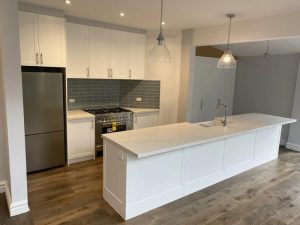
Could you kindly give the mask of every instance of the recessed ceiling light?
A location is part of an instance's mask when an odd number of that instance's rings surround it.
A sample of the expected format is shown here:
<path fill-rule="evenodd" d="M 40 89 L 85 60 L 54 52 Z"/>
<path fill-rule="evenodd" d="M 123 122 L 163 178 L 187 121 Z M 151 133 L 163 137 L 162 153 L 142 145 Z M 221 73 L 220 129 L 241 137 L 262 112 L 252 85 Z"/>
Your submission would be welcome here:
<path fill-rule="evenodd" d="M 120 13 L 121 18 L 122 17 L 126 16 L 125 15 L 125 14 L 122 10 Z"/>
<path fill-rule="evenodd" d="M 65 0 L 65 3 L 69 5 L 71 4 L 71 0 Z"/>
<path fill-rule="evenodd" d="M 165 21 L 162 21 L 162 25 L 164 26 L 166 24 Z"/>

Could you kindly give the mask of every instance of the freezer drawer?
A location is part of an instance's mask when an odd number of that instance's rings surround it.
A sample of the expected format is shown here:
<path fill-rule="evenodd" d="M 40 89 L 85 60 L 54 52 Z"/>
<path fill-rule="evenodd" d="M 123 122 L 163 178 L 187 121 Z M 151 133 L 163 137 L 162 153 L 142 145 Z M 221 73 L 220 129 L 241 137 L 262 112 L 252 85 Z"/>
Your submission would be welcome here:
<path fill-rule="evenodd" d="M 61 132 L 57 132 L 42 134 L 32 135 L 26 136 L 26 148 L 27 168 L 27 172 L 32 172 L 49 168 L 65 164 L 66 160 L 65 143 L 64 131 L 59 131 Z"/>

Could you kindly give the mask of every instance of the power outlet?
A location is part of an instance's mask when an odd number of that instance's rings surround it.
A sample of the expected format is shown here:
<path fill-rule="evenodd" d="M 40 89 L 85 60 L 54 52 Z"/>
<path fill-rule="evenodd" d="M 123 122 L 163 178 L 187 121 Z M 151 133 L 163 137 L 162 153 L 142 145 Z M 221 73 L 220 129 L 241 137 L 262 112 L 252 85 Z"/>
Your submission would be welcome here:
<path fill-rule="evenodd" d="M 137 97 L 136 100 L 136 102 L 142 102 L 142 98 L 141 97 Z"/>
<path fill-rule="evenodd" d="M 77 101 L 74 99 L 69 99 L 69 103 L 75 103 Z"/>

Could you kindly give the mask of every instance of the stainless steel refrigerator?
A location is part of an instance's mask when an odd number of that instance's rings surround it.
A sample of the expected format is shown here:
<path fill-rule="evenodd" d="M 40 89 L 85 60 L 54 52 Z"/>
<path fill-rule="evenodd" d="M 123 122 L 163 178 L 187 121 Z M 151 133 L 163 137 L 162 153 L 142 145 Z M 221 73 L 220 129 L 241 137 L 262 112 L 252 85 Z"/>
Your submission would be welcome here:
<path fill-rule="evenodd" d="M 27 67 L 22 67 L 23 95 L 24 107 L 25 132 L 27 167 L 27 172 L 32 172 L 46 169 L 62 165 L 64 165 L 66 160 L 65 125 L 64 96 L 64 69 L 60 68 L 49 68 Z"/>

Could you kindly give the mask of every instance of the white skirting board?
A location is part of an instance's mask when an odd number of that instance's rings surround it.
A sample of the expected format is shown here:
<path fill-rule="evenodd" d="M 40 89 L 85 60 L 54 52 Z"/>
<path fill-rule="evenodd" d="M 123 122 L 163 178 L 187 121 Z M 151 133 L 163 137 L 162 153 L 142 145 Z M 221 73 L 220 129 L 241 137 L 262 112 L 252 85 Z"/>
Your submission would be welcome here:
<path fill-rule="evenodd" d="M 30 210 L 28 205 L 28 201 L 26 199 L 25 201 L 13 202 L 11 200 L 11 196 L 10 191 L 8 187 L 8 185 L 6 181 L 0 181 L 0 193 L 5 193 L 9 210 L 10 215 L 11 217 L 25 213 L 29 212 Z"/>
<path fill-rule="evenodd" d="M 291 143 L 288 142 L 286 145 L 286 148 L 292 150 L 300 152 L 300 145 L 298 145 Z"/>
<path fill-rule="evenodd" d="M 287 140 L 281 139 L 280 142 L 281 147 L 282 146 L 286 146 L 288 142 Z"/>

